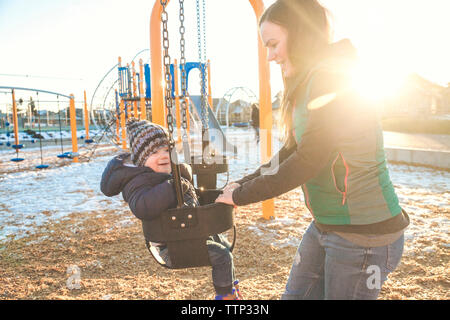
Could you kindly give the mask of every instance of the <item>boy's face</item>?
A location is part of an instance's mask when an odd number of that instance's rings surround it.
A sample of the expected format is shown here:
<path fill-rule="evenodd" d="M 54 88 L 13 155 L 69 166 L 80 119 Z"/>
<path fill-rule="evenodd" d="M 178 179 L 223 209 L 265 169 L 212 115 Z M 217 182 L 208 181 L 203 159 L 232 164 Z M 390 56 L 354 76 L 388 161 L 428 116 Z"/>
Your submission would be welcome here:
<path fill-rule="evenodd" d="M 150 168 L 156 172 L 167 173 L 171 173 L 171 165 L 170 160 L 169 149 L 167 146 L 159 149 L 148 157 L 144 165 Z"/>

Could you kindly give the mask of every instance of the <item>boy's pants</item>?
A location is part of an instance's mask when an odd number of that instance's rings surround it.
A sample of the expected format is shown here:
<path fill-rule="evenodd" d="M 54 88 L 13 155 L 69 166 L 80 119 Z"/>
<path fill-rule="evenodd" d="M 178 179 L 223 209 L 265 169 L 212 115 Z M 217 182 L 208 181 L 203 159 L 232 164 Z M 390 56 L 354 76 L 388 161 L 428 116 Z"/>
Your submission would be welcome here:
<path fill-rule="evenodd" d="M 233 258 L 232 254 L 230 250 L 231 246 L 229 242 L 221 235 L 215 235 L 210 237 L 207 241 L 207 245 L 209 256 L 210 261 L 212 265 L 212 277 L 213 283 L 215 287 L 224 288 L 230 287 L 235 279 L 234 270 Z M 159 252 L 161 257 L 165 262 L 170 267 L 171 263 L 167 248 L 165 248 Z"/>

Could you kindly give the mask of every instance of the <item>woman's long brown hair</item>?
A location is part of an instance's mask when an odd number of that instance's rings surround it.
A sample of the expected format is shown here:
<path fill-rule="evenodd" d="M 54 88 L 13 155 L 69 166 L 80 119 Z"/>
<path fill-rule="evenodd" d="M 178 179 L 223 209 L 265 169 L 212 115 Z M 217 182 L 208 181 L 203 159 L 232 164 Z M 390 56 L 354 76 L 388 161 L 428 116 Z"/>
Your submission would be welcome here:
<path fill-rule="evenodd" d="M 301 89 L 309 72 L 320 59 L 321 54 L 329 44 L 331 39 L 330 23 L 329 19 L 330 15 L 327 9 L 322 6 L 317 0 L 278 0 L 267 8 L 261 17 L 259 22 L 259 26 L 266 21 L 272 22 L 284 28 L 288 34 L 288 52 L 289 58 L 294 68 L 294 74 L 290 77 L 286 79 L 283 75 L 284 89 L 283 95 L 280 106 L 281 113 L 279 125 L 283 133 L 283 142 L 287 143 L 292 126 L 292 112 L 294 100 L 298 93 Z"/>

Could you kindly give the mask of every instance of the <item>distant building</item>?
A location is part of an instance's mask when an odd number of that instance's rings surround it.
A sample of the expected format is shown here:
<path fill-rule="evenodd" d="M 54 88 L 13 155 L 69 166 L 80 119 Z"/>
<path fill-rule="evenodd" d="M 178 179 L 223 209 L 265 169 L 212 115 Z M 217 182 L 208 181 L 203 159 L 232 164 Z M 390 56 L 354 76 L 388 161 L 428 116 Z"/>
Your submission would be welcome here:
<path fill-rule="evenodd" d="M 230 116 L 229 121 L 232 123 L 237 123 L 250 122 L 251 118 L 251 105 L 249 102 L 241 100 L 237 100 L 230 104 L 229 108 Z"/>
<path fill-rule="evenodd" d="M 217 114 L 217 119 L 222 125 L 226 124 L 226 108 L 228 104 L 230 105 L 228 109 L 229 115 L 229 124 L 238 123 L 250 122 L 251 118 L 251 104 L 256 101 L 251 102 L 243 100 L 237 100 L 229 104 L 226 99 L 218 99 L 213 99 L 214 110 L 214 114 L 219 106 L 221 106 Z M 272 111 L 273 123 L 277 124 L 279 117 L 282 92 L 280 91 L 272 102 Z"/>
<path fill-rule="evenodd" d="M 434 83 L 416 74 L 410 74 L 407 78 L 396 96 L 385 101 L 383 109 L 384 116 L 407 115 L 419 115 L 426 116 L 450 114 L 450 91 L 449 86 L 444 87 Z"/>
<path fill-rule="evenodd" d="M 251 109 L 250 107 L 251 103 L 247 101 L 241 100 L 237 100 L 231 103 L 224 99 L 213 99 L 214 109 L 216 111 L 220 103 L 220 108 L 217 117 L 218 121 L 223 125 L 226 124 L 226 118 L 227 106 L 228 104 L 229 123 L 230 125 L 234 123 L 250 122 L 251 116 Z"/>

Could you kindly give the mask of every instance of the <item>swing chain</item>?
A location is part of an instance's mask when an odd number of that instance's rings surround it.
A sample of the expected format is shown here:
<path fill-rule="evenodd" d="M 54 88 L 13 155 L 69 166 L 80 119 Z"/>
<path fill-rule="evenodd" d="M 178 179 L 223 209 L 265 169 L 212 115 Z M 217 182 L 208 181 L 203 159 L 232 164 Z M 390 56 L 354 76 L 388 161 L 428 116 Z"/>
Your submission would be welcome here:
<path fill-rule="evenodd" d="M 179 30 L 180 34 L 180 54 L 181 82 L 181 94 L 182 120 L 182 125 L 184 133 L 183 138 L 187 137 L 186 133 L 187 129 L 187 112 L 186 108 L 187 108 L 185 99 L 187 94 L 186 89 L 187 91 L 186 84 L 186 70 L 185 66 L 186 62 L 185 53 L 185 40 L 184 36 L 185 32 L 184 22 L 185 18 L 184 13 L 184 0 L 179 0 L 180 10 L 179 18 L 180 22 L 180 26 Z"/>
<path fill-rule="evenodd" d="M 199 0 L 196 0 L 197 18 L 197 31 L 198 53 L 200 65 L 200 77 L 201 99 L 201 118 L 203 130 L 206 131 L 208 130 L 208 113 L 207 104 L 206 81 L 206 76 L 207 71 L 206 66 L 206 40 L 205 19 L 206 21 L 205 12 L 205 4 L 204 0 L 202 0 L 202 7 L 203 11 L 202 15 L 203 19 L 202 24 L 201 22 L 200 13 L 200 5 Z M 202 45 L 201 28 L 201 23 L 203 27 L 203 47 Z M 203 55 L 201 54 L 203 50 Z"/>
<path fill-rule="evenodd" d="M 172 108 L 173 104 L 172 97 L 172 85 L 171 87 L 172 79 L 170 69 L 171 61 L 169 53 L 169 38 L 167 22 L 168 22 L 168 15 L 166 9 L 167 0 L 160 0 L 163 9 L 161 15 L 161 19 L 163 27 L 163 42 L 164 54 L 163 58 L 165 78 L 165 103 L 167 110 L 167 123 L 169 134 L 169 143 L 173 146 L 174 143 L 173 138 L 173 123 Z"/>
<path fill-rule="evenodd" d="M 169 36 L 167 23 L 168 21 L 168 16 L 166 9 L 167 0 L 160 0 L 162 7 L 161 20 L 163 27 L 162 33 L 163 35 L 164 59 L 163 58 L 165 77 L 165 103 L 167 110 L 167 115 L 166 117 L 169 135 L 169 153 L 171 165 L 177 200 L 177 207 L 181 207 L 184 205 L 182 188 L 181 183 L 181 177 L 180 168 L 178 164 L 177 154 L 175 148 L 175 143 L 173 139 L 173 123 L 172 108 L 173 104 L 172 93 L 172 79 L 170 69 L 171 61 L 169 53 Z"/>

